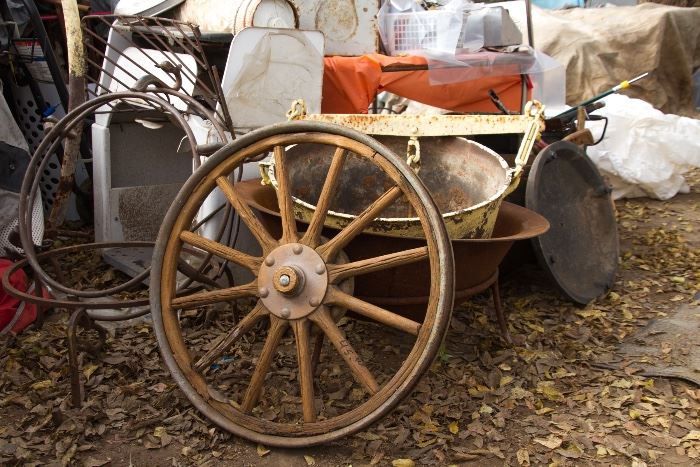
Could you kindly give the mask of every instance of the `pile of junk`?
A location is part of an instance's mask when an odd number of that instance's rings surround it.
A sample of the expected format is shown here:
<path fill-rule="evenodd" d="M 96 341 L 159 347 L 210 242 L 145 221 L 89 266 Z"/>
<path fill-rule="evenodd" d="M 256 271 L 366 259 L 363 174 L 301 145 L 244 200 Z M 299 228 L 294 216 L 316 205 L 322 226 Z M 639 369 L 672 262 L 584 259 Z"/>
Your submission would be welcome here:
<path fill-rule="evenodd" d="M 84 396 L 76 340 L 81 327 L 104 331 L 100 322 L 146 318 L 154 326 L 164 363 L 190 401 L 215 424 L 239 436 L 274 446 L 306 446 L 334 440 L 366 427 L 392 410 L 409 393 L 436 357 L 455 306 L 490 289 L 501 337 L 506 345 L 512 340 L 499 292 L 499 275 L 534 261 L 564 297 L 582 306 L 607 293 L 614 283 L 618 261 L 618 239 L 611 189 L 585 152 L 596 142 L 588 126 L 603 96 L 553 112 L 547 107 L 555 60 L 534 48 L 532 13 L 529 0 L 488 3 L 397 0 L 122 0 L 113 5 L 108 2 L 11 0 L 1 4 L 2 92 L 0 133 L 0 246 L 4 249 L 1 333 L 16 333 L 51 309 L 70 310 L 67 330 L 73 403 L 79 407 Z M 299 411 L 271 421 L 260 414 L 274 382 L 273 360 L 288 336 L 293 336 L 293 356 L 284 361 L 296 366 Z M 379 377 L 348 322 L 369 322 L 406 340 L 406 354 L 388 376 Z M 323 396 L 325 373 L 315 371 L 320 359 L 339 358 L 362 395 L 337 412 L 317 403 Z M 107 285 L 73 281 L 74 257 L 88 252 L 125 280 Z M 253 366 L 239 369 L 247 382 L 222 384 L 222 366 L 236 367 L 246 334 L 265 342 Z M 632 79 L 603 94 L 611 94 L 632 85 Z"/>

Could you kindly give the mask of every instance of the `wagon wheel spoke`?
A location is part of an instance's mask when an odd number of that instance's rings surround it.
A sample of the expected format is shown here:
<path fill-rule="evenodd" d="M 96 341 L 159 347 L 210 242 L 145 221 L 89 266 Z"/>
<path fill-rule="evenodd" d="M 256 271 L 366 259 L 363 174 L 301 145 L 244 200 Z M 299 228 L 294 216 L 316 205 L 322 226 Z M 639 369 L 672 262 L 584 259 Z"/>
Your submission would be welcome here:
<path fill-rule="evenodd" d="M 339 179 L 341 172 L 347 156 L 347 151 L 343 148 L 337 148 L 334 154 L 320 195 L 312 218 L 307 230 L 302 239 L 302 243 L 314 248 L 319 245 L 320 236 L 327 214 L 331 202 L 334 198 L 337 191 Z"/>
<path fill-rule="evenodd" d="M 368 392 L 373 395 L 378 391 L 379 386 L 375 379 L 363 362 L 350 343 L 344 336 L 335 323 L 326 307 L 324 305 L 310 318 L 320 327 L 351 370 L 356 380 L 365 387 Z"/>
<path fill-rule="evenodd" d="M 177 270 L 186 276 L 193 281 L 197 281 L 206 286 L 207 285 L 214 288 L 219 288 L 220 286 L 216 281 L 206 275 L 195 268 L 188 264 L 186 260 L 182 258 L 179 258 L 177 264 Z"/>
<path fill-rule="evenodd" d="M 288 322 L 271 316 L 271 324 L 265 342 L 244 397 L 241 407 L 244 413 L 250 413 L 257 404 L 260 396 L 265 378 L 268 372 L 281 339 L 288 327 Z"/>
<path fill-rule="evenodd" d="M 262 303 L 258 301 L 258 304 L 244 317 L 223 337 L 192 366 L 198 373 L 203 371 L 213 363 L 239 339 L 243 335 L 247 332 L 263 317 L 269 313 Z"/>
<path fill-rule="evenodd" d="M 416 336 L 420 330 L 421 324 L 385 309 L 369 303 L 345 293 L 336 287 L 330 287 L 325 298 L 325 303 L 338 305 L 351 310 L 361 315 L 391 327 Z"/>
<path fill-rule="evenodd" d="M 268 252 L 276 246 L 277 242 L 269 233 L 257 218 L 248 205 L 240 197 L 231 182 L 225 177 L 221 176 L 216 179 L 216 183 L 240 217 L 258 241 L 264 252 Z"/>
<path fill-rule="evenodd" d="M 278 185 L 276 192 L 278 197 L 278 202 L 282 223 L 282 243 L 292 243 L 298 241 L 298 235 L 294 213 L 288 173 L 284 158 L 285 151 L 283 146 L 274 146 L 275 174 Z"/>
<path fill-rule="evenodd" d="M 328 265 L 329 275 L 329 283 L 334 284 L 350 277 L 361 275 L 393 268 L 428 259 L 428 250 L 426 246 L 365 259 L 343 264 Z"/>
<path fill-rule="evenodd" d="M 357 235 L 363 231 L 378 215 L 402 195 L 402 191 L 397 185 L 388 190 L 383 194 L 362 212 L 339 233 L 328 242 L 317 248 L 317 252 L 326 261 L 331 259 Z"/>
<path fill-rule="evenodd" d="M 261 262 L 261 258 L 257 258 L 244 253 L 215 241 L 211 240 L 189 231 L 184 231 L 180 233 L 180 239 L 184 242 L 237 264 L 253 272 L 257 271 Z"/>
<path fill-rule="evenodd" d="M 314 404 L 313 371 L 310 349 L 309 328 L 310 321 L 304 319 L 292 321 L 292 325 L 294 332 L 296 341 L 297 359 L 299 368 L 298 370 L 300 389 L 302 404 L 302 410 L 304 422 L 314 422 L 316 419 L 316 413 Z"/>
<path fill-rule="evenodd" d="M 213 290 L 175 298 L 171 302 L 172 309 L 188 309 L 211 304 L 225 302 L 241 298 L 253 296 L 257 294 L 257 289 L 256 282 L 254 281 L 247 284 L 239 286 L 221 289 Z"/>

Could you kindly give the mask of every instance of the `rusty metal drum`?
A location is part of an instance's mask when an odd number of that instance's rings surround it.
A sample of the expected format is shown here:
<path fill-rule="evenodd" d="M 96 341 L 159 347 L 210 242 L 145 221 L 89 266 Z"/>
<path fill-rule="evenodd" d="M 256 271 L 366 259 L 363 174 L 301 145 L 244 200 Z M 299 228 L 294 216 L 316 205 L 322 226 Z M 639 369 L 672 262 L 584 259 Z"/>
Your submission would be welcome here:
<path fill-rule="evenodd" d="M 499 208 L 504 197 L 518 185 L 521 171 L 509 168 L 505 160 L 492 150 L 478 143 L 457 137 L 427 137 L 420 140 L 420 167 L 416 172 L 431 193 L 441 212 L 451 239 L 478 238 L 487 238 L 491 236 Z M 373 199 L 387 189 L 388 179 L 373 166 L 355 157 L 349 157 L 347 168 L 340 182 L 339 193 L 331 204 L 325 226 L 333 228 L 341 228 L 352 221 L 369 199 Z M 294 183 L 294 209 L 296 218 L 307 223 L 311 219 L 321 188 L 317 181 L 325 176 L 331 159 L 330 149 L 319 145 L 298 145 L 288 149 L 289 156 L 293 161 L 289 174 Z M 404 200 L 399 199 L 366 229 L 368 233 L 406 237 L 419 237 L 420 224 Z M 411 139 L 400 136 L 375 136 L 377 140 L 396 154 L 405 154 Z M 271 185 L 277 186 L 273 162 L 263 162 L 264 171 Z"/>

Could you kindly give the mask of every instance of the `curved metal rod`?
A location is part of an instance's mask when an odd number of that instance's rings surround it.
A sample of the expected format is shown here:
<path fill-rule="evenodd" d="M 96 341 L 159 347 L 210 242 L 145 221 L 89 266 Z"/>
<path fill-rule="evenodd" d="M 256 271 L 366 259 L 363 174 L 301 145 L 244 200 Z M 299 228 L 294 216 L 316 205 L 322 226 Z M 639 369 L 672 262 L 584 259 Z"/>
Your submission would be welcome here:
<path fill-rule="evenodd" d="M 21 300 L 37 305 L 53 307 L 106 309 L 125 308 L 140 306 L 149 306 L 148 298 L 125 300 L 97 302 L 82 302 L 74 300 L 62 300 L 33 295 L 15 288 L 9 280 L 10 276 L 20 269 L 29 264 L 28 257 L 11 265 L 2 276 L 2 287 L 10 295 Z M 155 242 L 110 242 L 106 243 L 96 243 L 68 246 L 36 255 L 36 259 L 46 259 L 81 250 L 126 247 L 148 247 L 153 246 Z M 145 310 L 137 310 L 129 314 L 111 318 L 107 317 L 99 319 L 107 321 L 114 320 L 114 321 L 133 318 L 146 314 L 149 311 L 147 307 Z M 96 319 L 89 313 L 92 318 Z"/>
<path fill-rule="evenodd" d="M 104 104 L 113 101 L 127 99 L 141 99 L 161 108 L 181 127 L 186 134 L 192 151 L 193 158 L 197 158 L 196 142 L 192 131 L 180 112 L 173 106 L 161 98 L 147 93 L 120 92 L 99 96 L 83 104 L 70 112 L 52 128 L 37 149 L 32 158 L 21 187 L 19 207 L 19 226 L 20 240 L 29 264 L 42 281 L 56 289 L 70 295 L 87 298 L 96 298 L 114 294 L 123 291 L 140 283 L 150 274 L 150 268 L 125 283 L 115 287 L 99 291 L 82 291 L 65 286 L 51 278 L 39 264 L 31 236 L 32 226 L 31 211 L 27 208 L 34 205 L 40 179 L 37 175 L 44 171 L 52 152 L 46 152 L 46 147 L 55 139 L 51 146 L 52 150 L 61 136 L 72 129 L 90 113 Z M 214 117 L 204 106 L 189 96 L 174 92 L 162 91 L 167 94 L 172 94 L 186 101 L 205 116 Z M 222 126 L 217 122 L 213 122 L 221 137 L 225 142 L 225 134 Z"/>
<path fill-rule="evenodd" d="M 123 291 L 140 283 L 150 274 L 149 269 L 121 285 L 101 291 L 83 291 L 67 287 L 51 278 L 39 265 L 31 236 L 32 226 L 32 218 L 27 206 L 33 206 L 38 190 L 40 178 L 36 175 L 42 173 L 48 161 L 48 155 L 38 165 L 38 161 L 46 146 L 53 139 L 70 130 L 89 113 L 106 102 L 124 98 L 138 98 L 151 101 L 169 112 L 175 112 L 173 116 L 183 128 L 190 138 L 193 138 L 191 130 L 177 110 L 162 99 L 144 94 L 134 93 L 116 93 L 109 95 L 100 96 L 78 107 L 61 120 L 47 135 L 33 156 L 29 167 L 36 167 L 36 169 L 27 171 L 24 178 L 20 194 L 19 211 L 20 222 L 19 226 L 20 240 L 29 264 L 42 281 L 62 292 L 79 297 L 90 298 L 102 297 Z"/>

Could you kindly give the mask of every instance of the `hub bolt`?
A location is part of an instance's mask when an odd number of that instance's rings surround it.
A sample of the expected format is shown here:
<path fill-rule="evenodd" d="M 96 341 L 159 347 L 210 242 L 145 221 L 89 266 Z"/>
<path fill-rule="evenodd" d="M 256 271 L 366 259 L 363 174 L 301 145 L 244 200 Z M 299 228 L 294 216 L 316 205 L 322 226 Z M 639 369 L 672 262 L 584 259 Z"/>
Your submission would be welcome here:
<path fill-rule="evenodd" d="M 275 260 L 273 256 L 271 255 L 267 257 L 266 256 L 265 263 L 268 266 L 273 266 L 275 262 Z"/>
<path fill-rule="evenodd" d="M 287 275 L 281 275 L 279 279 L 279 283 L 284 287 L 288 286 L 290 282 L 290 277 Z"/>
<path fill-rule="evenodd" d="M 300 244 L 295 244 L 292 248 L 293 253 L 297 255 L 301 254 L 303 250 L 303 246 Z"/>
<path fill-rule="evenodd" d="M 281 317 L 286 319 L 287 318 L 290 316 L 291 311 L 287 308 L 286 307 L 281 310 L 280 315 Z"/>
<path fill-rule="evenodd" d="M 269 290 L 265 287 L 260 287 L 258 291 L 261 298 L 266 298 L 269 294 Z"/>

